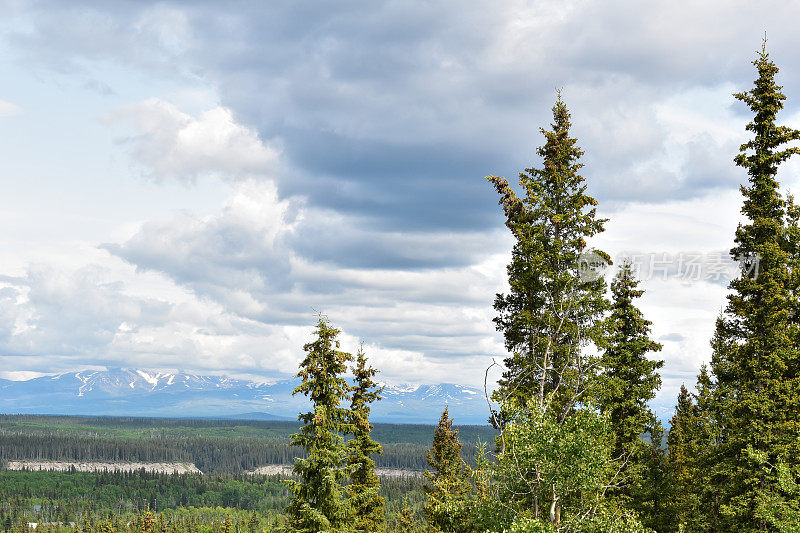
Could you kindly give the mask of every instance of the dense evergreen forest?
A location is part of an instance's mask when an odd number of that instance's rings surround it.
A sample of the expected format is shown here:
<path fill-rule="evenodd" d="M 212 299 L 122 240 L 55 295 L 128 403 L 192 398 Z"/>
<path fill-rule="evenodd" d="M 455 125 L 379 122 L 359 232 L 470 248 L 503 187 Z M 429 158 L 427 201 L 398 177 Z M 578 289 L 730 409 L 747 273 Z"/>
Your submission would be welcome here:
<path fill-rule="evenodd" d="M 15 460 L 159 462 L 192 463 L 203 472 L 236 474 L 248 472 L 265 465 L 280 464 L 292 464 L 296 458 L 304 456 L 302 448 L 292 445 L 285 441 L 264 441 L 256 439 L 237 439 L 171 438 L 142 440 L 60 436 L 56 435 L 14 435 L 0 434 L 0 463 Z M 427 466 L 425 457 L 429 445 L 400 442 L 383 444 L 383 453 L 375 458 L 378 467 L 399 469 L 422 470 Z M 475 445 L 464 449 L 463 457 L 467 462 L 474 463 Z"/>
<path fill-rule="evenodd" d="M 711 339 L 713 357 L 700 371 L 693 391 L 683 386 L 664 448 L 664 428 L 647 405 L 661 385 L 661 345 L 651 338 L 651 323 L 637 305 L 646 287 L 632 263 L 623 260 L 610 280 L 604 276 L 612 258 L 590 244 L 606 228 L 581 172 L 584 153 L 571 133 L 571 116 L 559 93 L 549 128 L 542 128 L 541 165 L 525 169 L 514 186 L 504 177 L 488 176 L 515 242 L 507 268 L 508 290 L 494 299 L 495 325 L 504 338 L 507 353 L 487 417 L 494 431 L 457 427 L 446 408 L 436 428 L 408 429 L 414 440 L 403 441 L 404 428 L 371 425 L 371 406 L 382 394 L 366 353 L 345 351 L 332 320 L 321 314 L 297 375 L 301 382 L 294 392 L 310 399 L 310 410 L 300 415 L 298 424 L 239 427 L 236 422 L 176 421 L 74 419 L 69 423 L 38 417 L 8 417 L 0 448 L 4 458 L 24 456 L 193 460 L 207 475 L 106 474 L 2 472 L 0 509 L 6 527 L 25 532 L 28 515 L 55 522 L 75 521 L 80 531 L 257 531 L 346 532 L 410 531 L 543 533 L 800 532 L 800 207 L 778 184 L 778 167 L 799 151 L 800 131 L 778 122 L 785 98 L 765 44 L 753 63 L 758 73 L 752 89 L 734 95 L 753 115 L 746 127 L 748 138 L 733 159 L 742 173 L 742 216 L 730 255 L 740 266 Z M 293 463 L 293 474 L 282 479 L 244 476 L 239 473 L 267 459 Z M 377 467 L 389 463 L 425 468 L 424 478 L 380 478 Z"/>
<path fill-rule="evenodd" d="M 147 511 L 166 523 L 175 525 L 177 531 L 190 531 L 189 523 L 209 526 L 209 531 L 222 528 L 226 519 L 230 519 L 232 528 L 245 531 L 271 530 L 284 522 L 283 512 L 289 500 L 289 494 L 280 476 L 226 475 L 187 475 L 155 474 L 143 472 L 115 473 L 1 471 L 0 476 L 0 531 L 11 531 L 21 523 L 58 523 L 104 524 L 138 522 Z M 390 520 L 407 504 L 421 516 L 424 498 L 421 479 L 417 477 L 383 478 L 380 492 L 387 502 L 387 513 Z M 258 523 L 256 530 L 250 527 Z"/>
<path fill-rule="evenodd" d="M 290 445 L 290 436 L 301 427 L 297 422 L 153 419 L 105 417 L 73 417 L 26 415 L 0 415 L 0 463 L 15 460 L 170 462 L 192 463 L 204 473 L 239 474 L 251 471 L 261 466 L 276 464 L 291 464 L 304 453 L 302 448 Z M 372 434 L 383 446 L 383 453 L 375 458 L 378 467 L 396 469 L 423 470 L 427 465 L 425 458 L 434 426 L 424 425 L 376 424 Z M 460 426 L 466 446 L 463 453 L 465 461 L 473 463 L 478 442 L 492 442 L 497 432 L 487 426 Z"/>

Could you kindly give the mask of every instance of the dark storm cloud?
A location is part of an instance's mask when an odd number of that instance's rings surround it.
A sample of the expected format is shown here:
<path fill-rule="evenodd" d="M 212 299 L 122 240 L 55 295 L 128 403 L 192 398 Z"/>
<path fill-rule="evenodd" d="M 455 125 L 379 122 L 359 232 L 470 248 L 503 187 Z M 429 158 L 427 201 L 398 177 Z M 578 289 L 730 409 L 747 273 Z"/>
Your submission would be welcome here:
<path fill-rule="evenodd" d="M 488 254 L 503 252 L 509 243 L 496 233 L 446 233 L 442 234 L 422 233 L 378 233 L 364 228 L 370 226 L 359 224 L 357 220 L 355 224 L 336 227 L 321 225 L 303 224 L 288 240 L 287 244 L 294 252 L 311 261 L 327 263 L 339 267 L 351 268 L 412 270 L 466 266 Z"/>
<path fill-rule="evenodd" d="M 485 166 L 492 158 L 483 153 L 442 143 L 419 144 L 350 139 L 328 132 L 302 132 L 292 131 L 282 138 L 286 156 L 293 162 L 300 161 L 302 172 L 280 182 L 282 193 L 286 195 L 304 195 L 314 205 L 372 218 L 372 228 L 420 230 L 438 228 L 473 230 L 495 224 L 495 204 L 491 188 L 483 178 L 492 171 Z"/>

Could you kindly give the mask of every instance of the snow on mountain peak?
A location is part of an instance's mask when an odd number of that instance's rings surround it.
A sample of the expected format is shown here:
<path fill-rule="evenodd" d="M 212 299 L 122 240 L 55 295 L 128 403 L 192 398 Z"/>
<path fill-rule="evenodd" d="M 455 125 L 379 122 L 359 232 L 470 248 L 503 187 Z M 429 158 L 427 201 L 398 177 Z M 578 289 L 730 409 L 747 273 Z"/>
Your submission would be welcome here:
<path fill-rule="evenodd" d="M 265 413 L 294 420 L 298 413 L 308 409 L 308 399 L 301 395 L 293 396 L 292 392 L 297 384 L 297 379 L 269 380 L 238 379 L 224 376 L 204 376 L 182 372 L 169 373 L 127 368 L 110 368 L 101 371 L 91 370 L 61 374 L 55 382 L 52 375 L 3 384 L 3 411 L 8 412 L 141 416 L 226 416 L 238 413 Z M 373 407 L 377 421 L 435 423 L 446 404 L 456 409 L 461 423 L 484 423 L 486 407 L 482 392 L 473 387 L 449 384 L 420 385 L 416 384 L 384 385 L 383 399 Z"/>
<path fill-rule="evenodd" d="M 154 389 L 158 384 L 158 378 L 147 373 L 141 370 L 134 371 L 146 381 L 151 384 Z"/>

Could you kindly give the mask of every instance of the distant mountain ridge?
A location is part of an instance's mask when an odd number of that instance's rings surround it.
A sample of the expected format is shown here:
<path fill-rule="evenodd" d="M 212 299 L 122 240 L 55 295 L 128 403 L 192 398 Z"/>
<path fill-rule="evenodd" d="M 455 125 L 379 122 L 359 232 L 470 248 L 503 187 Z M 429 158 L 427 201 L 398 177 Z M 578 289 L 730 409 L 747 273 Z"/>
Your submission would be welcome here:
<path fill-rule="evenodd" d="M 0 413 L 23 413 L 171 417 L 233 418 L 295 420 L 299 412 L 309 407 L 304 396 L 292 396 L 297 380 L 281 380 L 273 383 L 244 380 L 223 376 L 207 376 L 182 372 L 174 373 L 155 372 L 139 369 L 114 368 L 100 371 L 78 371 L 20 381 L 0 380 Z M 482 391 L 473 387 L 451 384 L 386 386 L 381 400 L 372 406 L 373 421 L 405 423 L 435 423 L 446 405 L 459 424 L 485 424 L 488 417 L 488 408 Z"/>

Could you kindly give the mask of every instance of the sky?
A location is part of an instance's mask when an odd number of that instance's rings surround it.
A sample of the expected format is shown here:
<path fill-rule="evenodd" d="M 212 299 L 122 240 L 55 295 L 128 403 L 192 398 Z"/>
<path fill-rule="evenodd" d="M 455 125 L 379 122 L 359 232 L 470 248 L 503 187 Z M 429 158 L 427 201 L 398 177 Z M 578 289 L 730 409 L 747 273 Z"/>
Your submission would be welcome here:
<path fill-rule="evenodd" d="M 494 294 L 505 289 L 505 269 L 512 243 L 486 174 L 515 177 L 521 169 L 540 164 L 536 152 L 559 89 L 572 114 L 573 131 L 585 153 L 583 175 L 608 225 L 591 244 L 619 258 L 627 254 L 643 259 L 642 307 L 662 348 L 664 384 L 655 403 L 662 411 L 672 407 L 681 383 L 692 384 L 701 363 L 709 361 L 714 320 L 725 304 L 727 278 L 716 269 L 731 246 L 741 203 L 738 187 L 747 176 L 731 162 L 745 136 L 748 110 L 731 95 L 753 85 L 753 60 L 765 34 L 788 98 L 781 121 L 800 126 L 800 4 L 791 2 L 459 1 L 345 1 L 329 4 L 299 0 L 294 2 L 0 1 L 0 343 L 0 378 L 15 379 L 88 368 L 125 367 L 217 373 L 267 380 L 293 375 L 319 312 L 341 329 L 344 348 L 355 350 L 360 341 L 387 383 L 457 383 L 482 387 L 486 367 L 507 355 L 492 322 Z M 787 191 L 797 186 L 800 162 L 786 163 L 779 177 Z M 705 266 L 701 276 L 681 275 L 682 263 L 699 260 Z"/>

